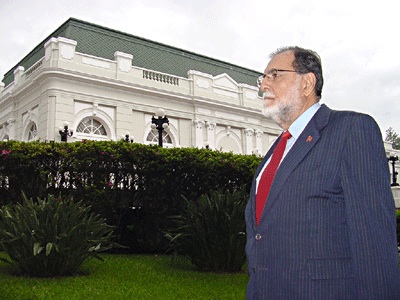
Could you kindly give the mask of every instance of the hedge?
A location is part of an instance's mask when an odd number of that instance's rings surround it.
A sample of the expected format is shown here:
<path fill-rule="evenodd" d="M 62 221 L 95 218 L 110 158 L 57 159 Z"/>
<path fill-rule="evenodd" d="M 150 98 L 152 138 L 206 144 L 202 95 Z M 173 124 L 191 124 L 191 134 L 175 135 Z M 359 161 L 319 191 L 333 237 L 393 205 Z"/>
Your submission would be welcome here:
<path fill-rule="evenodd" d="M 238 155 L 205 149 L 189 148 L 164 148 L 120 141 L 86 141 L 70 143 L 0 141 L 0 206 L 21 201 L 21 190 L 30 198 L 46 198 L 48 194 L 70 196 L 76 200 L 92 206 L 92 210 L 106 219 L 109 224 L 116 227 L 117 243 L 128 246 L 131 253 L 152 253 L 165 251 L 168 245 L 162 233 L 168 228 L 171 221 L 168 216 L 180 214 L 184 204 L 182 196 L 193 201 L 213 190 L 228 190 L 243 189 L 249 191 L 254 172 L 261 159 L 253 155 Z"/>

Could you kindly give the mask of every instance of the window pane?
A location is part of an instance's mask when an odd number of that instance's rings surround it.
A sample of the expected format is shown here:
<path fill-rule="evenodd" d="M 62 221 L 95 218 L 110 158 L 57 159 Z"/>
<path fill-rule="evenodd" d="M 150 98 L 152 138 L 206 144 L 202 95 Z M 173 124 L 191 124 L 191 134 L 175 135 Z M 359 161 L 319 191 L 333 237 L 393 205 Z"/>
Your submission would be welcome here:
<path fill-rule="evenodd" d="M 101 122 L 97 120 L 90 117 L 87 117 L 82 120 L 77 127 L 77 132 L 86 133 L 86 134 L 103 135 L 107 135 L 106 129 L 104 127 L 101 123 Z"/>

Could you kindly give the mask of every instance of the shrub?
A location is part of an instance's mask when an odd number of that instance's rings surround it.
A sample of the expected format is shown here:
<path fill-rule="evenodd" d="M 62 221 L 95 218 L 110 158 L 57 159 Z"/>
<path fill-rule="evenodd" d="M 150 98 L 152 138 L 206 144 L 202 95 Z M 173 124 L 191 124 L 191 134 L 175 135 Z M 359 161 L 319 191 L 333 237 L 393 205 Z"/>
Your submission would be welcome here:
<path fill-rule="evenodd" d="M 162 233 L 170 228 L 171 220 L 167 217 L 180 214 L 183 202 L 181 196 L 194 200 L 213 190 L 231 190 L 243 187 L 249 191 L 254 173 L 262 158 L 252 155 L 243 155 L 193 148 L 164 148 L 120 141 L 86 141 L 67 143 L 41 142 L 20 142 L 12 141 L 0 141 L 0 206 L 15 203 L 20 200 L 21 189 L 30 198 L 46 198 L 48 194 L 72 197 L 77 201 L 82 200 L 84 204 L 91 205 L 91 210 L 107 220 L 108 224 L 116 227 L 114 231 L 116 242 L 129 247 L 124 249 L 114 249 L 113 252 L 134 253 L 166 253 L 169 243 Z"/>
<path fill-rule="evenodd" d="M 187 198 L 183 197 L 186 207 L 181 215 L 172 217 L 175 225 L 173 229 L 166 233 L 166 237 L 170 240 L 172 250 L 189 258 L 194 266 L 203 271 L 232 272 L 236 272 L 241 271 L 245 260 L 245 226 L 244 213 L 247 200 L 248 194 L 245 190 L 236 190 L 223 192 L 215 191 L 211 191 L 209 195 L 205 194 L 201 196 L 197 202 L 188 200 Z"/>
<path fill-rule="evenodd" d="M 8 261 L 19 274 L 40 277 L 48 277 L 74 274 L 88 257 L 92 257 L 102 260 L 98 253 L 119 245 L 111 242 L 113 227 L 106 224 L 103 218 L 90 212 L 90 206 L 85 206 L 80 202 L 74 202 L 72 198 L 64 200 L 50 195 L 45 199 L 38 198 L 36 202 L 22 194 L 22 203 L 3 206 L 0 210 L 0 246 L 9 256 L 12 260 Z"/>

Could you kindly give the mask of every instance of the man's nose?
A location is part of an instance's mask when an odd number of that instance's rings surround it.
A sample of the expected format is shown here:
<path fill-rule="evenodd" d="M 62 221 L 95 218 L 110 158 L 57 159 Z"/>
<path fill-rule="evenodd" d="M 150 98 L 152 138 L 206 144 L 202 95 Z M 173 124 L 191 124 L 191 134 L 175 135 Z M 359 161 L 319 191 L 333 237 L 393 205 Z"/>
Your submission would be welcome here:
<path fill-rule="evenodd" d="M 262 80 L 259 88 L 260 92 L 265 92 L 265 91 L 270 85 L 270 80 L 269 82 L 268 77 L 264 77 L 266 78 L 262 78 L 264 79 Z"/>

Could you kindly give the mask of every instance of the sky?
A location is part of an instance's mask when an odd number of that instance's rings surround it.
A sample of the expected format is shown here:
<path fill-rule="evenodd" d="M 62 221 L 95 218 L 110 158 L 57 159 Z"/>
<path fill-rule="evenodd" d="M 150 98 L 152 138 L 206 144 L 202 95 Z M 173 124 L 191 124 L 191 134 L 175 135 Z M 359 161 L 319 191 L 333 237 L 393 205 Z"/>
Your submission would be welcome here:
<path fill-rule="evenodd" d="M 282 46 L 298 46 L 314 50 L 321 56 L 324 78 L 324 85 L 321 102 L 333 109 L 357 111 L 371 115 L 378 122 L 384 139 L 386 130 L 391 127 L 400 135 L 400 56 L 399 52 L 400 36 L 400 2 L 396 0 L 366 1 L 354 0 L 273 0 L 112 0 L 63 0 L 0 0 L 0 79 L 36 46 L 64 22 L 71 17 L 204 55 L 257 71 L 263 72 L 269 60 L 269 54 Z"/>

